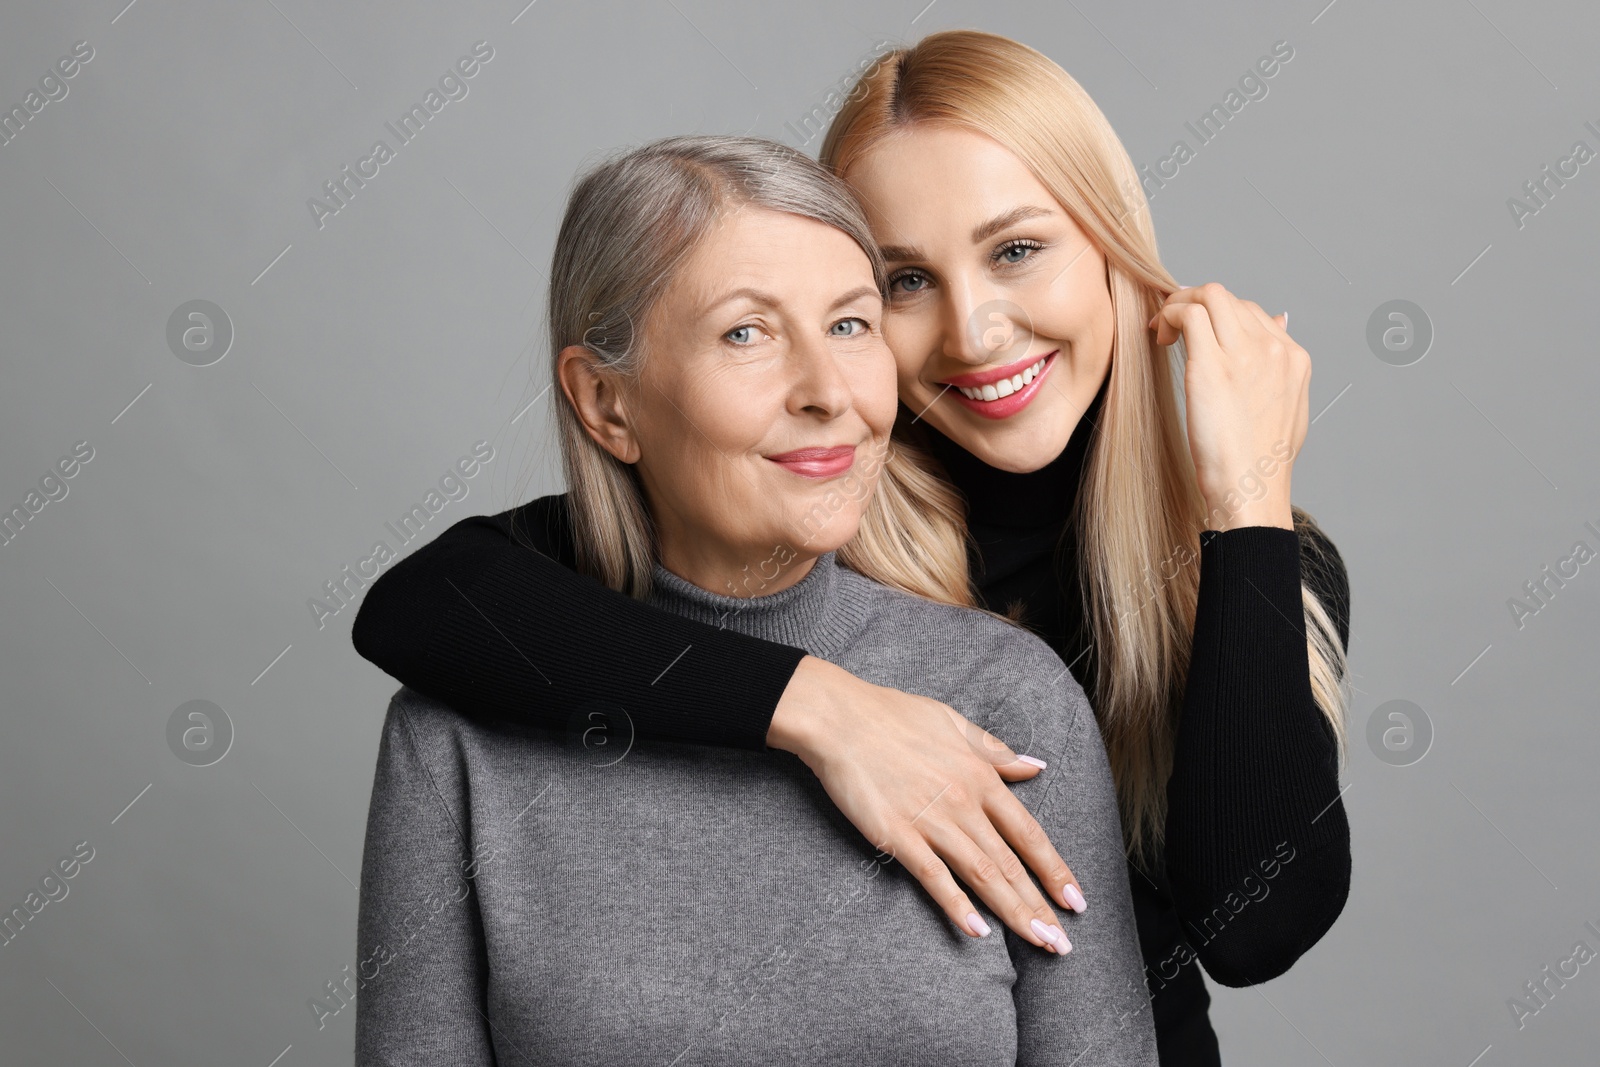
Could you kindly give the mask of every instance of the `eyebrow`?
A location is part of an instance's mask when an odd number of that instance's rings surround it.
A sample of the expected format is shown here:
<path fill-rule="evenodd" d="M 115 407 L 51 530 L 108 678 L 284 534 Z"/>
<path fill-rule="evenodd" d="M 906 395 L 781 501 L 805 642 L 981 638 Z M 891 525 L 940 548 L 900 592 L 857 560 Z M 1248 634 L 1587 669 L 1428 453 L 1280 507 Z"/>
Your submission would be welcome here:
<path fill-rule="evenodd" d="M 839 309 L 846 305 L 864 297 L 881 299 L 883 294 L 876 286 L 861 286 L 844 294 L 831 304 L 828 309 L 830 313 Z"/>
<path fill-rule="evenodd" d="M 974 228 L 970 237 L 972 244 L 979 244 L 1014 225 L 1032 219 L 1050 216 L 1055 213 L 1048 209 L 1032 206 L 1021 206 L 1000 214 Z M 885 245 L 880 247 L 880 253 L 886 261 L 893 263 L 922 261 L 928 257 L 919 249 L 908 245 Z"/>
<path fill-rule="evenodd" d="M 759 304 L 770 306 L 780 306 L 783 302 L 780 298 L 768 292 L 751 287 L 741 287 L 709 302 L 703 308 L 703 313 L 708 314 L 726 304 L 740 298 L 747 298 Z M 827 309 L 830 313 L 862 297 L 881 297 L 881 293 L 876 287 L 864 285 L 851 290 L 833 301 Z"/>
<path fill-rule="evenodd" d="M 892 263 L 922 261 L 927 258 L 920 250 L 912 246 L 894 245 L 880 246 L 880 254 L 886 262 Z"/>
<path fill-rule="evenodd" d="M 1053 211 L 1035 206 L 1021 206 L 1001 214 L 978 226 L 972 232 L 971 239 L 974 244 L 980 243 L 1014 225 L 1027 220 L 1052 215 Z"/>

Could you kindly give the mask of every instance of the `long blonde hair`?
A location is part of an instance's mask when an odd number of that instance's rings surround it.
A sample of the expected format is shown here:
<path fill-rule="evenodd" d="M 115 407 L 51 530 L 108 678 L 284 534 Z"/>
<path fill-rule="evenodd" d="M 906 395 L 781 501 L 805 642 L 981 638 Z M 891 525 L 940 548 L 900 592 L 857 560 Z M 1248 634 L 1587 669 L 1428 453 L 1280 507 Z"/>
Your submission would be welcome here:
<path fill-rule="evenodd" d="M 868 257 L 879 289 L 886 281 L 885 267 L 860 206 L 843 183 L 809 157 L 787 146 L 757 137 L 677 136 L 648 144 L 600 164 L 580 179 L 569 199 L 553 255 L 547 311 L 553 382 L 561 350 L 572 345 L 586 346 L 602 367 L 634 382 L 649 350 L 642 325 L 679 267 L 725 214 L 748 204 L 816 220 L 850 235 Z M 960 606 L 974 606 L 964 551 L 964 516 L 956 491 L 933 473 L 915 445 L 892 439 L 884 455 L 871 457 L 863 492 L 872 494 L 855 537 L 837 552 L 841 562 L 867 577 L 918 596 Z M 562 391 L 557 418 L 578 569 L 615 589 L 639 598 L 648 594 L 657 545 L 637 472 L 600 447 L 585 430 L 570 401 Z"/>
<path fill-rule="evenodd" d="M 1017 155 L 1105 255 L 1115 326 L 1108 388 L 1071 518 L 1081 546 L 1077 563 L 1094 660 L 1095 708 L 1113 770 L 1128 850 L 1133 857 L 1152 857 L 1161 847 L 1177 725 L 1189 666 L 1199 586 L 1199 566 L 1184 566 L 1141 592 L 1152 562 L 1187 553 L 1196 564 L 1207 512 L 1177 409 L 1175 371 L 1181 381 L 1181 355 L 1157 344 L 1146 323 L 1177 285 L 1161 264 L 1143 190 L 1127 152 L 1093 99 L 1057 63 L 1010 38 L 974 31 L 947 31 L 882 56 L 855 84 L 825 137 L 820 160 L 841 177 L 878 140 L 913 123 L 953 125 L 985 134 Z M 1312 692 L 1345 757 L 1346 656 L 1329 612 L 1309 586 L 1301 582 Z M 1317 527 L 1309 513 L 1293 508 L 1294 527 L 1307 545 Z"/>

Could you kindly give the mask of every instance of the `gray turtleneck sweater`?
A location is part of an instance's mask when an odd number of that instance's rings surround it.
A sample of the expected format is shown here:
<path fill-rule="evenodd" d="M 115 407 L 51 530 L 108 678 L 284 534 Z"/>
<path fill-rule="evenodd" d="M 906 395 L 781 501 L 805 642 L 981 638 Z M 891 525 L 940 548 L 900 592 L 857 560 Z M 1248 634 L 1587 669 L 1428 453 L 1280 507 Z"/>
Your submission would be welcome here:
<path fill-rule="evenodd" d="M 708 593 L 657 567 L 652 602 L 666 610 L 808 650 L 872 682 L 942 700 L 1049 768 L 1014 789 L 1076 873 L 1090 905 L 1082 915 L 1057 907 L 1074 950 L 1058 957 L 1021 940 L 979 905 L 994 934 L 978 940 L 956 930 L 902 867 L 878 853 L 836 809 L 810 770 L 792 754 L 631 741 L 626 708 L 574 706 L 565 736 L 473 722 L 406 687 L 392 699 L 381 736 L 361 874 L 356 995 L 356 1064 L 502 1065 L 659 1064 L 1155 1065 L 1156 1053 L 1111 777 L 1094 716 L 1077 682 L 1043 641 L 990 615 L 929 603 L 882 587 L 839 565 L 829 553 L 796 585 L 773 595 L 741 600 Z"/>

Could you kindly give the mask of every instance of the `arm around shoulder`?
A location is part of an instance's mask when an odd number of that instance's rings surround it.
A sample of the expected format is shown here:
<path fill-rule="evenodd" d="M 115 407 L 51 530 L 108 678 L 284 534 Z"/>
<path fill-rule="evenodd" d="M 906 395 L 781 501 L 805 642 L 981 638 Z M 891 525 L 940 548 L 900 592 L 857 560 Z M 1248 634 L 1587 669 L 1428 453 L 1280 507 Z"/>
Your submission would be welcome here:
<path fill-rule="evenodd" d="M 596 702 L 622 710 L 638 737 L 764 750 L 773 713 L 804 651 L 679 617 L 612 590 L 570 568 L 571 550 L 564 505 L 559 497 L 546 497 L 503 514 L 464 519 L 393 567 L 368 590 L 351 635 L 359 653 L 406 684 L 475 719 L 521 721 L 560 731 L 571 708 Z"/>

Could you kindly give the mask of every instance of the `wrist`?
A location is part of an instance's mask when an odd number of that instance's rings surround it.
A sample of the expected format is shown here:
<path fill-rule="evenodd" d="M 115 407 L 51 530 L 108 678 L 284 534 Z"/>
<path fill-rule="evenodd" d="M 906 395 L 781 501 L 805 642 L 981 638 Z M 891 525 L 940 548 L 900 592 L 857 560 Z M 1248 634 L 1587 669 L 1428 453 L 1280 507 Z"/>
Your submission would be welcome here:
<path fill-rule="evenodd" d="M 1241 506 L 1231 507 L 1213 507 L 1208 514 L 1211 522 L 1208 528 L 1223 531 L 1245 527 L 1260 526 L 1270 526 L 1290 530 L 1294 528 L 1292 510 L 1289 500 L 1262 500 L 1246 502 Z"/>
<path fill-rule="evenodd" d="M 839 704 L 838 693 L 841 686 L 854 677 L 842 668 L 825 660 L 807 654 L 799 663 L 774 712 L 766 739 L 768 747 L 793 753 L 809 764 L 833 711 Z"/>

